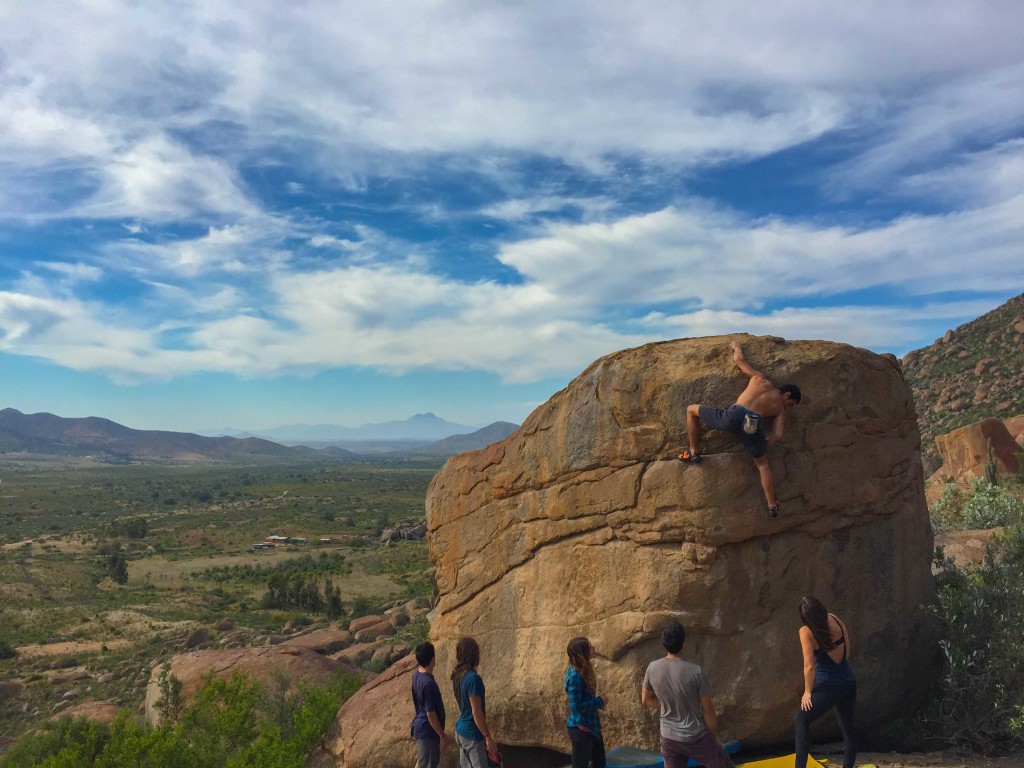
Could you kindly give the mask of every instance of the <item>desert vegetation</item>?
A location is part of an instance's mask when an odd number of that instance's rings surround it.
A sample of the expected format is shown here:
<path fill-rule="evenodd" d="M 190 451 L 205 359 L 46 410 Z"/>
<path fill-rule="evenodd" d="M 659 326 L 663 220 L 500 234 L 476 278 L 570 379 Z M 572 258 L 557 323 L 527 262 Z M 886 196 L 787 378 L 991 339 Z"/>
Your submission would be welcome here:
<path fill-rule="evenodd" d="M 50 740 L 99 739 L 168 739 L 163 731 L 142 732 L 126 722 L 105 731 L 78 725 L 46 725 L 50 719 L 80 699 L 112 700 L 136 716 L 154 661 L 177 652 L 192 631 L 230 615 L 241 631 L 234 643 L 261 643 L 285 626 L 310 627 L 378 612 L 388 605 L 433 593 L 424 541 L 403 541 L 377 549 L 380 528 L 402 518 L 422 517 L 424 492 L 439 463 L 428 459 L 414 461 L 268 466 L 76 466 L 38 461 L 0 464 L 0 681 L 18 679 L 23 687 L 14 697 L 0 697 L 0 741 L 45 726 Z M 426 620 L 418 616 L 396 631 L 394 643 L 414 643 L 426 635 Z M 309 543 L 252 551 L 271 534 L 304 538 Z M 381 663 L 365 660 L 367 670 Z"/>

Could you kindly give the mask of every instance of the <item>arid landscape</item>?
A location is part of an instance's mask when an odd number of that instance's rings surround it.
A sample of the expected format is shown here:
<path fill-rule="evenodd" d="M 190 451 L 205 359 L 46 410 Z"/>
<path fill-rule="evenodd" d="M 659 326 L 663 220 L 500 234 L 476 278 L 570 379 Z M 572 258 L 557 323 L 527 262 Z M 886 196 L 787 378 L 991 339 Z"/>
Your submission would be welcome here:
<path fill-rule="evenodd" d="M 154 723 L 177 715 L 167 696 L 182 695 L 181 707 L 196 701 L 208 672 L 227 680 L 233 669 L 284 694 L 332 678 L 341 711 L 323 710 L 325 739 L 308 751 L 307 764 L 354 767 L 372 759 L 399 766 L 407 744 L 401 738 L 411 646 L 424 639 L 458 635 L 460 623 L 491 623 L 520 609 L 507 596 L 540 589 L 531 578 L 579 583 L 569 550 L 551 560 L 543 538 L 587 542 L 614 559 L 617 546 L 600 534 L 607 514 L 637 542 L 647 541 L 645 503 L 671 509 L 681 464 L 637 457 L 646 492 L 663 498 L 615 511 L 629 486 L 633 448 L 614 447 L 620 425 L 652 418 L 687 376 L 713 378 L 719 364 L 697 341 L 678 348 L 647 346 L 601 363 L 616 379 L 610 390 L 629 394 L 633 367 L 669 365 L 655 397 L 644 404 L 622 393 L 615 424 L 592 412 L 584 426 L 597 462 L 545 502 L 544 473 L 528 474 L 514 462 L 554 450 L 542 463 L 552 479 L 576 477 L 558 462 L 593 463 L 582 454 L 561 454 L 559 430 L 574 429 L 575 388 L 559 394 L 513 437 L 451 461 L 440 476 L 441 460 L 411 456 L 247 462 L 53 456 L 11 450 L 0 456 L 0 590 L 0 740 L 15 766 L 26 764 L 19 736 L 53 727 L 64 714 L 109 724 L 119 711 Z M 949 643 L 969 643 L 986 618 L 957 613 L 959 602 L 993 599 L 964 590 L 972 581 L 1002 591 L 1018 567 L 1016 541 L 1024 512 L 1019 421 L 1012 408 L 993 409 L 978 397 L 979 416 L 997 412 L 1006 418 L 968 423 L 935 441 L 940 470 L 924 482 L 935 539 L 924 543 L 925 562 L 935 543 L 949 560 L 895 579 L 903 584 L 918 578 L 923 592 L 897 611 L 904 619 L 938 587 Z M 1013 748 L 1013 724 L 973 712 L 963 690 L 934 690 L 907 719 L 871 720 L 871 707 L 893 707 L 892 691 L 871 693 L 866 682 L 864 750 L 858 763 L 911 768 L 1015 768 L 1023 763 Z M 838 442 L 876 444 L 875 453 L 857 450 L 864 467 L 846 459 L 844 472 L 863 475 L 864 500 L 874 498 L 874 470 L 886 477 L 893 540 L 907 546 L 923 522 L 924 500 L 909 500 L 888 467 L 903 466 L 913 496 L 914 466 L 899 457 L 917 447 L 905 403 L 850 402 L 850 420 L 820 404 L 804 412 L 791 441 L 814 446 L 816 461 L 831 461 L 817 424 L 826 419 Z M 901 380 L 898 366 L 861 353 L 769 338 L 747 341 L 751 355 L 797 371 L 817 354 L 828 358 L 834 380 L 853 375 L 868 396 Z M 699 563 L 714 562 L 713 548 L 745 547 L 743 537 L 760 538 L 765 521 L 742 513 L 731 525 L 689 532 L 687 505 L 720 505 L 710 485 L 685 490 L 678 523 L 660 522 L 660 541 L 679 536 L 699 567 L 683 579 L 701 578 Z M 510 766 L 557 766 L 564 757 L 558 735 L 550 742 L 523 708 L 504 715 L 500 701 L 516 694 L 496 687 L 496 721 L 506 734 Z M 536 554 L 518 552 L 512 539 L 495 538 L 495 531 L 515 531 L 518 509 L 478 496 L 483 483 L 493 483 L 492 499 L 513 498 L 537 507 L 550 531 L 533 522 Z M 797 473 L 781 487 L 797 514 L 785 526 L 805 525 L 835 501 L 837 490 L 802 483 Z M 609 737 L 640 745 L 650 737 L 619 704 Z M 466 614 L 460 605 L 476 603 L 456 590 L 490 589 L 496 583 L 510 588 L 478 605 L 496 616 Z M 978 321 L 988 327 L 996 314 L 1016 345 L 1019 299 Z M 925 378 L 909 376 L 916 413 L 936 413 Z M 850 578 L 877 580 L 879 574 L 850 577 L 862 556 L 850 548 L 826 556 Z M 755 756 L 784 740 L 785 726 L 748 734 Z M 1002 611 L 1003 635 L 1021 621 L 1019 596 L 984 609 Z M 961 686 L 983 685 L 988 671 L 950 668 Z M 788 597 L 761 592 L 755 604 L 735 609 L 748 614 Z M 952 712 L 958 718 L 978 717 L 971 732 L 940 725 Z M 900 442 L 876 443 L 887 419 L 900 434 Z M 623 646 L 610 633 L 602 643 L 616 657 L 634 653 Z M 741 682 L 753 673 L 718 665 L 718 675 Z M 480 569 L 520 561 L 525 564 L 502 577 Z M 662 437 L 670 446 L 682 441 L 682 424 L 673 424 Z M 862 503 L 851 495 L 843 503 L 853 525 Z M 744 694 L 740 684 L 722 687 L 723 702 Z M 780 591 L 785 570 L 764 575 Z M 862 659 L 858 668 L 871 677 L 881 671 Z M 753 550 L 743 555 L 746 567 L 760 568 Z M 935 673 L 906 666 L 916 681 Z M 875 554 L 884 541 L 870 522 Z M 522 673 L 512 666 L 499 675 L 514 681 Z M 802 380 L 812 390 L 826 386 L 806 374 Z M 728 451 L 699 472 L 733 459 Z M 956 331 L 960 338 L 977 335 L 970 324 Z M 1007 661 L 993 645 L 989 663 Z M 480 523 L 445 525 L 446 516 Z M 980 567 L 989 547 L 997 564 Z M 730 717 L 744 719 L 735 705 L 724 705 Z M 386 730 L 365 730 L 365 716 Z M 790 718 L 783 696 L 778 721 Z M 427 617 L 439 595 L 435 625 Z M 821 746 L 831 765 L 842 759 Z M 230 687 L 221 706 L 234 706 Z M 985 390 L 1007 398 L 1006 387 Z M 867 614 L 855 620 L 868 633 Z M 530 442 L 535 433 L 554 443 Z M 776 530 L 768 540 L 788 541 Z M 688 354 L 702 363 L 679 363 Z M 628 590 L 650 590 L 638 581 Z"/>

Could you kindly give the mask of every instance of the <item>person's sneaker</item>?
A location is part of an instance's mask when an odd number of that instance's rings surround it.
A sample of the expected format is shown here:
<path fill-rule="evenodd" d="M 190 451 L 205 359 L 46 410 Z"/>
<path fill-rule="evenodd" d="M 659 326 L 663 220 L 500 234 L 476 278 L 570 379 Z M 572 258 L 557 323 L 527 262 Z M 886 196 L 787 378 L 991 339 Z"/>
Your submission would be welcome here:
<path fill-rule="evenodd" d="M 768 511 L 771 518 L 776 518 L 779 516 L 781 509 L 781 505 L 778 501 L 775 504 L 768 507 Z"/>
<path fill-rule="evenodd" d="M 701 459 L 701 455 L 696 453 L 692 453 L 688 450 L 685 450 L 677 456 L 680 461 L 691 463 L 700 463 Z"/>
<path fill-rule="evenodd" d="M 754 434 L 757 432 L 759 424 L 759 417 L 749 412 L 745 415 L 742 429 L 747 434 Z"/>

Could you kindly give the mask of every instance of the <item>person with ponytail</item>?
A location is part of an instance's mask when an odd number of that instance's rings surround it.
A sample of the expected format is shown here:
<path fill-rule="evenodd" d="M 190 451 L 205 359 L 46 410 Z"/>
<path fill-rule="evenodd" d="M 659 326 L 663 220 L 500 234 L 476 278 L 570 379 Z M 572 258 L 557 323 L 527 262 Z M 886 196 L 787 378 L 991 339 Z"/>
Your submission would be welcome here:
<path fill-rule="evenodd" d="M 451 676 L 454 694 L 460 710 L 460 715 L 455 725 L 456 742 L 459 750 L 460 768 L 488 768 L 488 752 L 497 756 L 497 745 L 489 730 L 486 719 L 486 697 L 484 683 L 476 669 L 480 661 L 480 648 L 473 637 L 462 637 L 456 645 L 456 665 Z"/>
<path fill-rule="evenodd" d="M 855 711 L 856 693 L 856 681 L 848 660 L 851 650 L 851 640 L 846 625 L 817 598 L 808 596 L 802 599 L 798 609 L 802 624 L 798 632 L 802 651 L 804 687 L 800 708 L 795 717 L 795 768 L 805 768 L 810 747 L 809 732 L 812 723 L 835 708 L 844 741 L 844 755 L 843 768 L 854 768 L 857 753 Z"/>
<path fill-rule="evenodd" d="M 596 695 L 597 682 L 592 660 L 596 654 L 595 648 L 586 637 L 575 637 L 568 643 L 567 650 L 569 665 L 566 671 L 564 686 L 568 698 L 569 712 L 567 727 L 572 746 L 572 768 L 605 768 L 606 763 L 605 750 L 598 711 L 605 708 L 605 699 Z"/>

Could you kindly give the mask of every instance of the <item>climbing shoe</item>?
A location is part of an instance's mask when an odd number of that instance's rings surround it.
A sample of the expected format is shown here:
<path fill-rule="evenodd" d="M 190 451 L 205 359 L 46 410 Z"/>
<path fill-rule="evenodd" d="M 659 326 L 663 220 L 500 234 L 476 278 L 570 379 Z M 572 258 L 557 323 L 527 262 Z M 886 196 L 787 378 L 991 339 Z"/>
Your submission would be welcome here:
<path fill-rule="evenodd" d="M 781 509 L 781 505 L 778 501 L 775 504 L 768 507 L 768 511 L 771 518 L 776 518 L 779 516 Z"/>
<path fill-rule="evenodd" d="M 696 453 L 692 453 L 688 450 L 684 450 L 683 452 L 678 455 L 678 460 L 689 463 L 700 463 L 701 459 L 701 455 Z"/>

